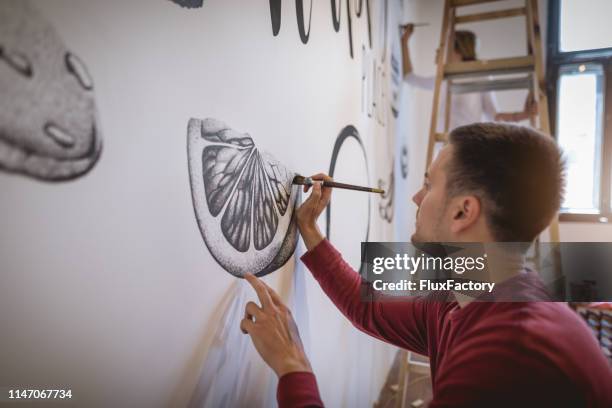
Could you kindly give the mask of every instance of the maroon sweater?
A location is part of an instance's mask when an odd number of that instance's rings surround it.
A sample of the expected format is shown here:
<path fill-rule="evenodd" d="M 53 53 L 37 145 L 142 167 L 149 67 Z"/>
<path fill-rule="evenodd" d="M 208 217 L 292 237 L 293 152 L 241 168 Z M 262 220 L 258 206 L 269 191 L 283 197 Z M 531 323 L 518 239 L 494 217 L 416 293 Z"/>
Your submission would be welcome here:
<path fill-rule="evenodd" d="M 328 240 L 324 240 L 301 258 L 325 292 L 345 316 L 360 330 L 384 341 L 429 357 L 434 398 L 429 407 L 531 406 L 546 407 L 612 407 L 612 371 L 588 326 L 564 303 L 545 302 L 497 303 L 473 302 L 460 309 L 455 301 L 441 301 L 443 294 L 439 293 L 412 301 L 366 302 L 361 301 L 361 277 L 344 260 Z M 277 394 L 279 408 L 292 407 L 323 406 L 313 373 L 289 373 L 279 379 Z M 541 284 L 533 275 L 523 274 L 518 283 L 528 291 Z"/>

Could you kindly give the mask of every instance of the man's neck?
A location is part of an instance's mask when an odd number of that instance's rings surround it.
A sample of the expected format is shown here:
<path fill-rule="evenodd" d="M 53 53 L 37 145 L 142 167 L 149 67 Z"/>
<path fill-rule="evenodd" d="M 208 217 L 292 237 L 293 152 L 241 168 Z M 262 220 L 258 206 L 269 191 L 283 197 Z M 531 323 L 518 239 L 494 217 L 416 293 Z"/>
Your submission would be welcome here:
<path fill-rule="evenodd" d="M 525 259 L 524 254 L 519 251 L 511 249 L 503 244 L 497 243 L 488 243 L 484 245 L 486 257 L 486 265 L 488 274 L 486 281 L 496 285 L 520 274 L 524 269 L 524 265 Z M 473 301 L 475 298 L 453 290 L 454 295 L 459 307 L 463 308 Z"/>

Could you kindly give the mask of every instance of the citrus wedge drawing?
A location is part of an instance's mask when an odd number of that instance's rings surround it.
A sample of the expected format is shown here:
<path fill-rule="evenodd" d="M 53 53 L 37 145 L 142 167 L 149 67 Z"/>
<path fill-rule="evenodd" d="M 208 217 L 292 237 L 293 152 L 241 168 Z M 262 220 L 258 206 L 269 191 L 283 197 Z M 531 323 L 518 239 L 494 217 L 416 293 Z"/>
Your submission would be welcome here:
<path fill-rule="evenodd" d="M 283 266 L 294 252 L 298 236 L 294 213 L 300 189 L 292 184 L 294 174 L 269 154 L 258 149 L 250 136 L 233 130 L 220 120 L 210 119 L 190 119 L 188 126 L 188 160 L 192 197 L 197 222 L 205 244 L 216 261 L 229 273 L 242 278 L 246 272 L 262 276 Z"/>

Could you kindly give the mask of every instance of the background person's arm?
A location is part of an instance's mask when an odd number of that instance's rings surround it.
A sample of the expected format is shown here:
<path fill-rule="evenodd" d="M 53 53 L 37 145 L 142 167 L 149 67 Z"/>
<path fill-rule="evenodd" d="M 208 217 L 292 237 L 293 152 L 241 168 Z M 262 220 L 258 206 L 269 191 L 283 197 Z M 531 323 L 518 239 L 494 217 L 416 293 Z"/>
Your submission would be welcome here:
<path fill-rule="evenodd" d="M 518 122 L 529 119 L 533 116 L 536 116 L 538 113 L 538 109 L 537 105 L 534 100 L 531 91 L 526 98 L 523 111 L 515 112 L 500 112 L 493 115 L 495 121 L 512 122 Z"/>
<path fill-rule="evenodd" d="M 408 44 L 414 29 L 414 25 L 408 24 L 403 28 L 401 40 L 402 49 L 403 75 L 404 81 L 416 87 L 427 90 L 433 90 L 435 83 L 435 77 L 426 77 L 420 76 L 414 73 Z"/>
<path fill-rule="evenodd" d="M 403 29 L 401 39 L 402 50 L 403 72 L 403 76 L 405 77 L 413 72 L 413 68 L 410 56 L 408 43 L 411 36 L 414 30 L 414 25 L 408 23 Z"/>

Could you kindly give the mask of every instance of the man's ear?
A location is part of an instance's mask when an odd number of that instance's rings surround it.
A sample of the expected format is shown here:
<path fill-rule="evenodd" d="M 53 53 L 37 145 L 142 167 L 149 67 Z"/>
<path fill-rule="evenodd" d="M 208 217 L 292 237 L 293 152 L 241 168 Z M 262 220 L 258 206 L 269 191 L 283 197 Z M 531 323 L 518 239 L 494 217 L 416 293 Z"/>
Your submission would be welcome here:
<path fill-rule="evenodd" d="M 462 196 L 458 197 L 453 206 L 452 220 L 451 225 L 451 232 L 455 233 L 459 233 L 466 230 L 476 223 L 481 213 L 481 205 L 480 200 L 475 196 L 471 195 L 469 196 Z"/>

